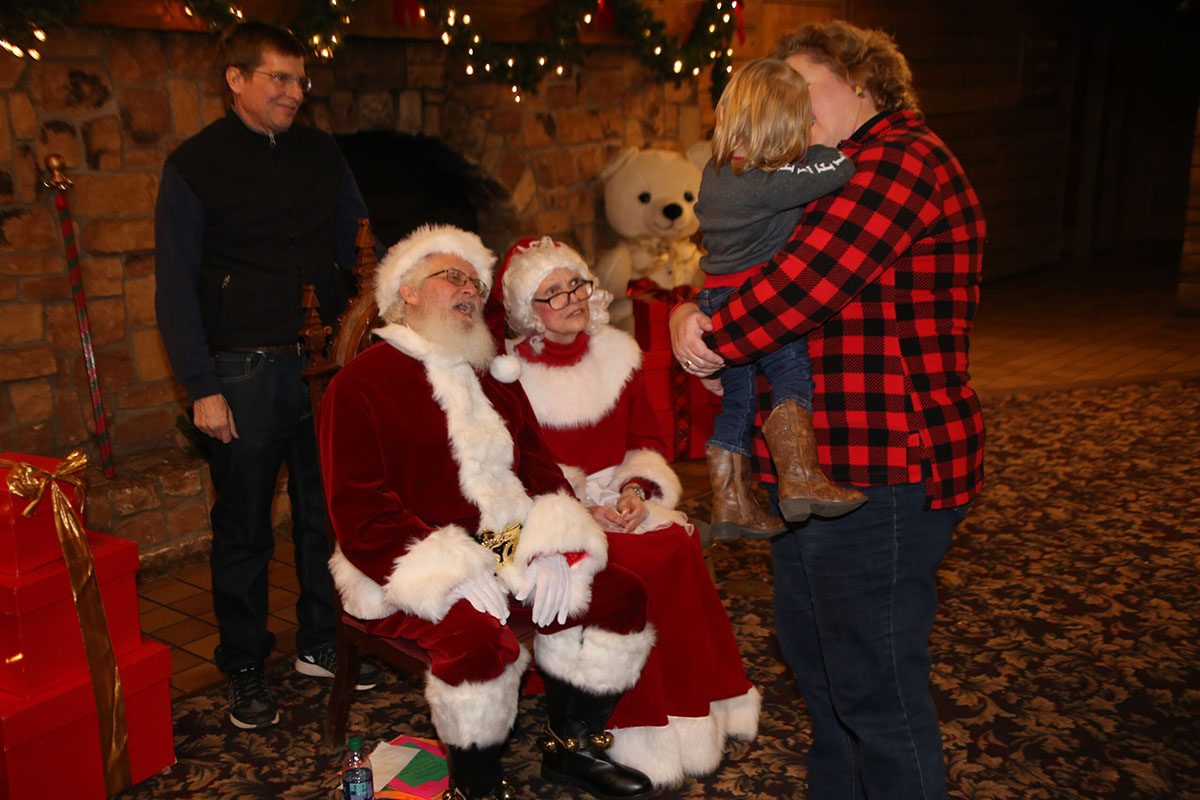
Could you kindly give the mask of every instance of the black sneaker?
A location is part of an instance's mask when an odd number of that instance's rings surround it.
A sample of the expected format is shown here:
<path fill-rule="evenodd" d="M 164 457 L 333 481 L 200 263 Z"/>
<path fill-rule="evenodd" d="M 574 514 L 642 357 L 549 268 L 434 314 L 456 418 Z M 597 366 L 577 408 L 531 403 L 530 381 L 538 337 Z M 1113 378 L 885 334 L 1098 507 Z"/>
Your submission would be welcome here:
<path fill-rule="evenodd" d="M 330 645 L 316 650 L 298 654 L 295 663 L 295 669 L 302 674 L 323 678 L 333 678 L 336 671 L 336 645 Z M 382 677 L 382 672 L 378 667 L 364 659 L 360 663 L 360 669 L 356 689 L 361 691 L 373 688 L 379 683 Z"/>
<path fill-rule="evenodd" d="M 243 729 L 260 729 L 274 726 L 279 720 L 279 712 L 268 690 L 262 666 L 254 665 L 230 674 L 227 691 L 230 708 L 230 721 L 236 726 Z"/>

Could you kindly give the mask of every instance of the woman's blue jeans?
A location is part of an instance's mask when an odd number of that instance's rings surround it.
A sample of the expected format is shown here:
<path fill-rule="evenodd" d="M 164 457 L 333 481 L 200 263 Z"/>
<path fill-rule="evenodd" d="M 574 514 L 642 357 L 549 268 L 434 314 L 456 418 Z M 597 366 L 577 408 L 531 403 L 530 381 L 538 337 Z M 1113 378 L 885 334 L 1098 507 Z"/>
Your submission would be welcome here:
<path fill-rule="evenodd" d="M 239 437 L 228 444 L 209 439 L 210 469 L 216 496 L 211 515 L 213 535 L 211 562 L 214 609 L 221 639 L 214 655 L 218 668 L 226 674 L 264 661 L 274 645 L 274 634 L 268 630 L 268 569 L 275 545 L 270 512 L 281 464 L 287 463 L 295 562 L 299 587 L 296 646 L 302 653 L 336 642 L 333 590 L 329 568 L 322 485 L 308 387 L 302 376 L 303 360 L 298 354 L 214 353 L 221 389 L 232 411 Z"/>
<path fill-rule="evenodd" d="M 925 492 L 921 484 L 858 488 L 870 498 L 861 508 L 839 519 L 809 518 L 772 542 L 777 633 L 783 654 L 796 675 L 813 723 L 813 741 L 808 754 L 809 800 L 933 800 L 947 797 L 941 734 L 929 686 L 930 670 L 929 638 L 937 611 L 936 572 L 950 545 L 955 526 L 966 516 L 967 506 L 933 510 L 924 508 Z"/>

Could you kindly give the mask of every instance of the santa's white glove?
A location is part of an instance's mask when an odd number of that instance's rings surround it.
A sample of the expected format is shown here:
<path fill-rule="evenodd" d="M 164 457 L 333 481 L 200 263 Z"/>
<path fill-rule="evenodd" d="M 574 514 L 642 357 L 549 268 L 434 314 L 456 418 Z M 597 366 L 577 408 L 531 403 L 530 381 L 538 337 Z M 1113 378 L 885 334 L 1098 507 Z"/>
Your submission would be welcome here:
<path fill-rule="evenodd" d="M 509 616 L 508 594 L 504 586 L 492 571 L 472 576 L 451 590 L 450 595 L 451 605 L 459 598 L 466 599 L 477 611 L 490 614 L 499 620 L 501 624 L 505 624 Z"/>
<path fill-rule="evenodd" d="M 561 624 L 567 619 L 571 584 L 570 570 L 565 556 L 561 554 L 536 556 L 526 568 L 524 584 L 514 597 L 519 601 L 524 601 L 535 589 L 532 613 L 532 620 L 536 626 L 541 627 L 551 624 L 556 619 Z"/>

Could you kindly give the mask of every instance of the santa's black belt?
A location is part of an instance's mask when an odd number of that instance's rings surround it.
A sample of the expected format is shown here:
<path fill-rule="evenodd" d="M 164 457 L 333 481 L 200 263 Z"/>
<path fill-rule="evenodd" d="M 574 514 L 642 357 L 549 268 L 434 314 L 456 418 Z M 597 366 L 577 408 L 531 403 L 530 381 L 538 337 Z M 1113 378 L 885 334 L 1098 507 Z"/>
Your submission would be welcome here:
<path fill-rule="evenodd" d="M 509 524 L 499 533 L 489 529 L 480 530 L 475 538 L 477 542 L 493 553 L 497 560 L 497 569 L 501 569 L 507 566 L 512 562 L 516 546 L 518 545 L 522 527 L 522 523 L 518 521 Z"/>
<path fill-rule="evenodd" d="M 290 344 L 251 346 L 224 346 L 213 348 L 213 352 L 220 352 L 270 355 L 275 354 L 287 354 L 304 355 L 301 342 L 296 342 Z"/>

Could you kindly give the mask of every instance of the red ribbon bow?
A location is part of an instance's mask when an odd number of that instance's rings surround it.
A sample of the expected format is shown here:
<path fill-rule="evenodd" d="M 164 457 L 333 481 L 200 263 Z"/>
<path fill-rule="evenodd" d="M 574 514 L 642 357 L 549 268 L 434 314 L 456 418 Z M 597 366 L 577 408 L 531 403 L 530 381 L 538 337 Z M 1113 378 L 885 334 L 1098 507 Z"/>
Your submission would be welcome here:
<path fill-rule="evenodd" d="M 661 286 L 649 278 L 642 277 L 628 282 L 626 292 L 629 297 L 647 300 L 655 300 L 668 301 L 672 307 L 680 303 L 689 301 L 694 298 L 698 291 L 695 287 L 689 284 L 680 285 L 670 289 Z"/>

